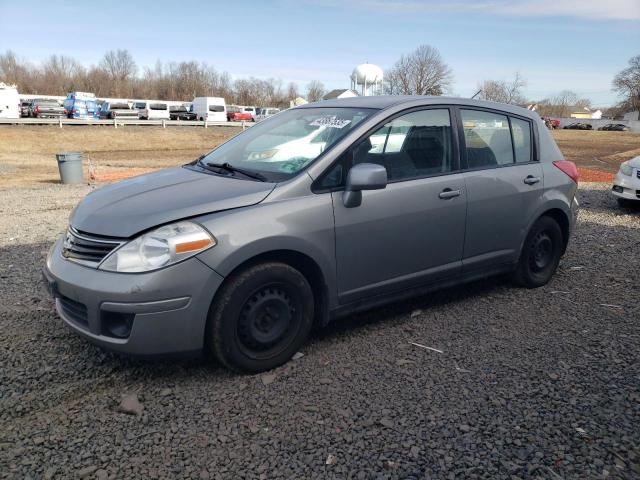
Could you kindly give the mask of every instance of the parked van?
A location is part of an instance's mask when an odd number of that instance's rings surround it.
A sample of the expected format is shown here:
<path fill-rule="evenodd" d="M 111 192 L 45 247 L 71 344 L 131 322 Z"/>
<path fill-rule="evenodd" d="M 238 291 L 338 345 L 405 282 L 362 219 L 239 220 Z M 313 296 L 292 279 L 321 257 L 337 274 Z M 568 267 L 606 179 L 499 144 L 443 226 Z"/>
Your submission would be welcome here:
<path fill-rule="evenodd" d="M 162 102 L 150 101 L 140 101 L 135 103 L 134 109 L 138 110 L 138 118 L 146 120 L 170 119 L 169 110 L 167 103 Z"/>
<path fill-rule="evenodd" d="M 257 108 L 256 111 L 255 121 L 261 121 L 280 112 L 280 109 L 276 108 L 266 107 L 262 107 L 264 108 Z"/>
<path fill-rule="evenodd" d="M 224 98 L 216 97 L 196 97 L 193 101 L 193 110 L 196 114 L 198 120 L 217 121 L 223 122 L 227 121 L 226 110 L 226 106 Z"/>
<path fill-rule="evenodd" d="M 0 118 L 19 118 L 20 116 L 21 104 L 17 89 L 15 85 L 7 85 L 3 83 L 0 83 Z"/>
<path fill-rule="evenodd" d="M 95 94 L 87 92 L 70 92 L 65 100 L 63 104 L 66 116 L 70 118 L 89 119 L 98 118 L 99 114 L 99 111 L 96 99 Z"/>

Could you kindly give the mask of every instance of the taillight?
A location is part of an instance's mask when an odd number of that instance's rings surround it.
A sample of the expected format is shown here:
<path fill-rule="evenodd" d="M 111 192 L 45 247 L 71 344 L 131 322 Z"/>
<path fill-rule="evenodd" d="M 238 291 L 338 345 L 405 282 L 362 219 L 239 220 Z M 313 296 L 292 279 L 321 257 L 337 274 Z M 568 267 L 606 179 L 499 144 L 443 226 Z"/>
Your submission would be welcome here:
<path fill-rule="evenodd" d="M 554 161 L 553 164 L 559 169 L 573 180 L 578 185 L 579 174 L 576 166 L 574 162 L 565 160 L 561 160 L 559 161 Z"/>
<path fill-rule="evenodd" d="M 40 108 L 38 105 L 35 110 L 35 112 L 39 113 L 40 112 Z"/>

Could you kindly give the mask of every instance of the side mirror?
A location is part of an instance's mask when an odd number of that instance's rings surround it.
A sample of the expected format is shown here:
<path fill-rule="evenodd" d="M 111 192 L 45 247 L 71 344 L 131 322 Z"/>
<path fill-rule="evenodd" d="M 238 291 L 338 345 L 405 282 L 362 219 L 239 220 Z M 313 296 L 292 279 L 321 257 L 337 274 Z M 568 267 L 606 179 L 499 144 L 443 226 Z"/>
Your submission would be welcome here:
<path fill-rule="evenodd" d="M 350 169 L 347 177 L 345 189 L 343 196 L 343 203 L 346 208 L 351 208 L 359 206 L 362 201 L 362 190 L 369 190 L 384 189 L 387 184 L 387 172 L 384 166 L 368 163 L 362 163 L 356 165 Z"/>

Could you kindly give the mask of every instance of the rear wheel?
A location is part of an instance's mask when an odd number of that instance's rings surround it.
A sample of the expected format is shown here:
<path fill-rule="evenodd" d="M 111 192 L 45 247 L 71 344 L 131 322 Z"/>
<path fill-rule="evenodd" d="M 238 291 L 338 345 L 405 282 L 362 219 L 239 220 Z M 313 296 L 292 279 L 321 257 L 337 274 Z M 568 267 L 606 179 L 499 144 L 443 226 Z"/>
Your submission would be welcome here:
<path fill-rule="evenodd" d="M 559 263 L 563 247 L 563 235 L 560 227 L 554 219 L 544 215 L 536 221 L 528 234 L 523 247 L 517 267 L 513 275 L 513 279 L 518 285 L 528 288 L 536 288 L 547 284 L 555 272 Z"/>
<path fill-rule="evenodd" d="M 314 310 L 313 292 L 306 278 L 297 270 L 288 265 L 276 261 L 253 266 L 230 277 L 216 296 L 209 313 L 206 336 L 207 344 L 219 361 L 230 369 L 247 373 L 256 373 L 272 369 L 287 362 L 299 349 L 306 339 L 312 327 Z"/>

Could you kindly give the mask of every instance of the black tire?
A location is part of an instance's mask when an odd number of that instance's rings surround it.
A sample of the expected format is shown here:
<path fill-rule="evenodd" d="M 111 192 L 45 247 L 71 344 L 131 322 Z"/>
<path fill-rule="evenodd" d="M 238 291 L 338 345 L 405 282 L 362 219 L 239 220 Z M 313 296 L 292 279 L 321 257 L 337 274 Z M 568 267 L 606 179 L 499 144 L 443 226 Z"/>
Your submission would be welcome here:
<path fill-rule="evenodd" d="M 304 275 L 289 265 L 277 262 L 269 262 L 255 265 L 235 274 L 225 282 L 212 304 L 207 322 L 206 337 L 207 346 L 221 363 L 232 370 L 244 373 L 257 373 L 269 370 L 286 363 L 300 348 L 306 340 L 312 327 L 314 314 L 314 299 L 312 290 Z"/>
<path fill-rule="evenodd" d="M 552 277 L 556 270 L 563 252 L 563 235 L 560 227 L 554 219 L 548 216 L 542 216 L 534 223 L 527 236 L 521 252 L 517 267 L 513 274 L 513 279 L 516 284 L 528 288 L 536 288 L 546 285 Z"/>
<path fill-rule="evenodd" d="M 640 201 L 636 201 L 618 197 L 617 200 L 618 206 L 625 209 L 634 209 L 640 207 Z"/>

